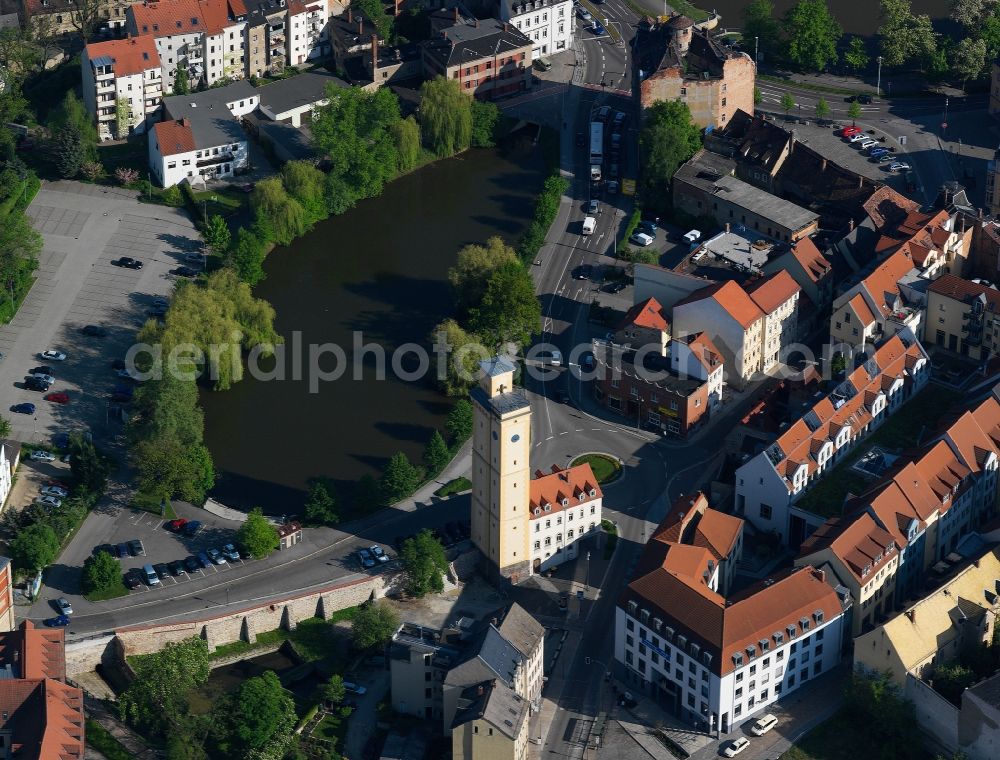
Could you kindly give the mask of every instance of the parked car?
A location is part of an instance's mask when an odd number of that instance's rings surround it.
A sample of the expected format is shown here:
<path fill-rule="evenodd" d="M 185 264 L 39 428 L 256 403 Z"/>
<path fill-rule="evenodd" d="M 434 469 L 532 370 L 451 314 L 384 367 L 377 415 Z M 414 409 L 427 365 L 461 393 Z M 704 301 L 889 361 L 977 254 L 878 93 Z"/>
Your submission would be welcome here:
<path fill-rule="evenodd" d="M 212 560 L 213 564 L 220 565 L 227 564 L 227 560 L 217 548 L 211 548 L 207 550 L 208 557 Z"/>
<path fill-rule="evenodd" d="M 128 542 L 129 551 L 132 556 L 145 556 L 144 546 L 141 540 L 137 539 L 129 540 Z"/>
<path fill-rule="evenodd" d="M 110 544 L 100 544 L 102 545 L 95 546 L 92 551 L 92 555 L 96 556 L 103 552 L 108 554 L 113 557 L 117 558 L 117 552 L 114 546 Z"/>
<path fill-rule="evenodd" d="M 38 496 L 33 502 L 47 508 L 52 509 L 60 507 L 62 503 L 62 500 L 54 496 Z"/>
<path fill-rule="evenodd" d="M 863 130 L 859 127 L 855 126 L 846 126 L 841 130 L 841 135 L 846 138 L 861 132 Z"/>
<path fill-rule="evenodd" d="M 183 527 L 184 535 L 191 537 L 197 534 L 200 530 L 202 526 L 202 521 L 194 520 L 192 521 L 188 521 Z"/>
<path fill-rule="evenodd" d="M 200 273 L 196 270 L 187 266 L 181 266 L 171 270 L 171 274 L 182 277 L 191 278 L 195 277 Z"/>
<path fill-rule="evenodd" d="M 599 209 L 599 201 L 595 199 L 588 200 L 586 207 L 586 212 L 590 215 L 594 215 L 598 213 Z"/>
<path fill-rule="evenodd" d="M 380 546 L 376 544 L 369 547 L 369 550 L 379 563 L 385 563 L 389 561 L 389 557 Z"/>
<path fill-rule="evenodd" d="M 359 562 L 364 569 L 369 569 L 375 566 L 375 561 L 370 552 L 366 549 L 362 549 L 357 552 Z"/>
<path fill-rule="evenodd" d="M 222 554 L 231 562 L 239 561 L 241 557 L 235 546 L 231 543 L 230 543 L 223 546 L 221 550 Z"/>
<path fill-rule="evenodd" d="M 627 114 L 621 111 L 617 111 L 613 119 L 613 126 L 616 130 L 620 130 L 624 124 L 627 118 Z"/>
<path fill-rule="evenodd" d="M 591 28 L 592 33 L 597 36 L 601 36 L 607 33 L 607 29 L 599 23 L 595 21 Z"/>
<path fill-rule="evenodd" d="M 166 525 L 167 529 L 173 532 L 179 532 L 187 525 L 189 521 L 184 518 L 180 518 L 169 521 Z"/>
<path fill-rule="evenodd" d="M 138 568 L 133 568 L 124 573 L 124 582 L 127 588 L 131 590 L 139 588 L 143 582 L 142 576 Z"/>
<path fill-rule="evenodd" d="M 128 544 L 123 542 L 116 545 L 116 549 L 118 557 L 125 558 L 129 556 Z"/>
<path fill-rule="evenodd" d="M 170 575 L 170 570 L 166 563 L 157 563 L 152 566 L 155 572 L 159 579 L 164 579 Z"/>
<path fill-rule="evenodd" d="M 590 13 L 585 9 L 581 7 L 578 7 L 577 14 L 580 19 L 584 21 L 591 21 L 592 17 Z"/>
<path fill-rule="evenodd" d="M 883 155 L 889 152 L 888 148 L 877 146 L 879 147 L 874 147 L 869 150 L 869 155 L 875 157 Z"/>
<path fill-rule="evenodd" d="M 45 620 L 44 623 L 47 627 L 64 627 L 71 624 L 71 618 L 66 615 L 59 615 Z"/>
<path fill-rule="evenodd" d="M 50 375 L 39 373 L 32 373 L 29 377 L 47 385 L 51 385 L 54 381 L 54 377 Z"/>
<path fill-rule="evenodd" d="M 367 691 L 366 687 L 357 684 L 353 682 L 345 681 L 344 680 L 343 685 L 345 692 L 356 694 L 360 696 L 365 694 Z"/>
<path fill-rule="evenodd" d="M 619 188 L 619 184 L 617 180 L 613 180 L 608 182 L 606 187 L 608 194 L 612 195 L 617 194 Z"/>
<path fill-rule="evenodd" d="M 727 757 L 734 757 L 738 754 L 746 749 L 749 745 L 749 740 L 744 737 L 739 737 L 730 742 L 728 746 L 723 750 L 723 754 Z"/>
<path fill-rule="evenodd" d="M 615 294 L 620 292 L 626 288 L 629 284 L 623 279 L 612 282 L 605 286 L 604 291 Z"/>
<path fill-rule="evenodd" d="M 50 452 L 40 449 L 34 449 L 29 456 L 32 461 L 49 462 L 55 461 L 55 456 Z"/>
<path fill-rule="evenodd" d="M 542 365 L 553 366 L 558 367 L 562 365 L 562 357 L 561 352 L 556 349 L 551 349 L 549 350 L 545 350 L 534 353 L 534 357 L 537 362 Z"/>
<path fill-rule="evenodd" d="M 629 242 L 635 245 L 646 247 L 650 245 L 654 242 L 654 238 L 650 235 L 642 232 L 634 232 L 629 238 Z"/>
<path fill-rule="evenodd" d="M 857 143 L 866 140 L 870 139 L 867 134 L 859 131 L 859 132 L 853 134 L 847 139 L 851 143 Z"/>
<path fill-rule="evenodd" d="M 887 162 L 894 161 L 896 157 L 893 153 L 889 152 L 879 156 L 877 160 L 879 164 Z"/>
<path fill-rule="evenodd" d="M 168 566 L 170 573 L 174 576 L 180 576 L 186 574 L 185 564 L 183 560 L 174 560 L 169 563 Z"/>
<path fill-rule="evenodd" d="M 574 269 L 572 275 L 574 279 L 581 280 L 588 280 L 592 277 L 593 271 L 593 267 L 590 265 L 580 265 Z"/>
<path fill-rule="evenodd" d="M 911 167 L 906 163 L 898 162 L 890 164 L 889 169 L 891 171 L 909 171 Z"/>
<path fill-rule="evenodd" d="M 32 376 L 39 375 L 54 375 L 53 371 L 51 367 L 47 365 L 42 365 L 31 369 L 28 374 Z"/>
<path fill-rule="evenodd" d="M 41 495 L 52 496 L 59 498 L 66 498 L 69 490 L 59 485 L 45 485 L 40 490 Z"/>
<path fill-rule="evenodd" d="M 39 356 L 43 361 L 52 361 L 61 362 L 66 360 L 67 356 L 66 354 L 52 349 L 48 349 L 40 353 Z"/>
<path fill-rule="evenodd" d="M 865 150 L 871 147 L 878 145 L 878 141 L 869 138 L 860 142 L 859 146 L 861 150 Z"/>
<path fill-rule="evenodd" d="M 68 393 L 64 392 L 53 392 L 45 395 L 44 399 L 50 402 L 60 404 L 68 404 L 70 400 Z"/>
<path fill-rule="evenodd" d="M 72 615 L 73 611 L 71 603 L 64 597 L 60 597 L 55 600 L 54 605 L 62 615 Z"/>
<path fill-rule="evenodd" d="M 763 736 L 777 724 L 777 718 L 772 714 L 766 714 L 759 719 L 751 726 L 750 731 L 757 736 Z"/>
<path fill-rule="evenodd" d="M 36 376 L 30 376 L 25 378 L 25 382 L 24 384 L 26 389 L 39 392 L 47 392 L 49 389 L 51 384 Z"/>
<path fill-rule="evenodd" d="M 143 262 L 139 260 L 129 257 L 122 257 L 116 260 L 112 260 L 111 264 L 121 267 L 137 270 L 141 270 L 143 267 Z"/>
<path fill-rule="evenodd" d="M 644 233 L 651 236 L 655 236 L 659 228 L 658 228 L 657 224 L 652 221 L 647 220 L 643 220 L 636 226 L 636 231 Z"/>
<path fill-rule="evenodd" d="M 108 334 L 106 328 L 98 325 L 86 325 L 80 330 L 84 335 L 92 337 L 104 337 Z"/>
<path fill-rule="evenodd" d="M 183 561 L 185 568 L 187 572 L 192 573 L 197 571 L 201 569 L 201 565 L 198 559 L 193 556 L 189 556 Z"/>
<path fill-rule="evenodd" d="M 10 407 L 10 410 L 15 413 L 24 414 L 34 414 L 36 410 L 35 404 L 30 403 L 20 403 Z"/>
<path fill-rule="evenodd" d="M 601 122 L 606 123 L 609 116 L 611 112 L 611 108 L 608 106 L 601 106 L 598 110 L 596 120 Z"/>
<path fill-rule="evenodd" d="M 202 551 L 197 554 L 197 559 L 200 564 L 202 568 L 209 568 L 212 564 L 211 560 L 206 552 Z"/>

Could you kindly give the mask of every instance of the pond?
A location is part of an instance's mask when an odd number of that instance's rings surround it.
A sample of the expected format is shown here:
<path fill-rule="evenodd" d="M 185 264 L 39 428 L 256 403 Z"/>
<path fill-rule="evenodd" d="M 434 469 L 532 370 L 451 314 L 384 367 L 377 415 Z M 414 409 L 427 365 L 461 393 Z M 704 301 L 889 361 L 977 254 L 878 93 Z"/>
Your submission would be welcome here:
<path fill-rule="evenodd" d="M 409 342 L 428 346 L 433 327 L 453 312 L 446 274 L 461 247 L 497 234 L 514 243 L 528 224 L 545 175 L 541 150 L 522 139 L 504 151 L 476 150 L 427 166 L 388 185 L 381 197 L 363 202 L 346 214 L 325 221 L 290 246 L 272 251 L 265 264 L 267 277 L 254 292 L 276 307 L 276 328 L 286 341 L 285 379 L 265 381 L 247 377 L 224 393 L 201 392 L 206 419 L 206 440 L 221 475 L 213 497 L 235 507 L 261 506 L 267 514 L 279 515 L 300 510 L 310 477 L 329 477 L 340 495 L 366 473 L 377 477 L 385 460 L 401 450 L 417 463 L 432 431 L 440 429 L 453 402 L 436 389 L 431 379 L 404 382 L 390 372 L 385 380 L 375 380 L 375 357 L 368 351 L 362 368 L 350 367 L 340 379 L 319 382 L 310 390 L 309 347 L 333 342 L 344 349 L 347 359 L 364 354 L 354 347 L 372 343 L 391 351 Z M 316 361 L 325 370 L 332 370 L 337 358 L 329 353 Z M 294 361 L 293 345 L 301 345 L 302 362 Z M 297 380 L 292 364 L 303 368 Z"/>

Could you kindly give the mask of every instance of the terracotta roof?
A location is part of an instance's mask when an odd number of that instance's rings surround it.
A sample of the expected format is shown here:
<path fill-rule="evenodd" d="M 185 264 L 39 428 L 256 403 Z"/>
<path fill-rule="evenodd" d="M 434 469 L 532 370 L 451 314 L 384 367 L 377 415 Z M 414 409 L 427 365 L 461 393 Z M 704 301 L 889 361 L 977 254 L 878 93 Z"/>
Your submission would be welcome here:
<path fill-rule="evenodd" d="M 859 292 L 849 302 L 849 303 L 856 315 L 864 326 L 868 326 L 875 322 L 875 318 L 873 314 L 862 296 Z"/>
<path fill-rule="evenodd" d="M 853 519 L 838 518 L 830 519 L 803 543 L 798 557 L 807 559 L 812 555 L 827 548 L 855 578 L 861 584 L 866 583 L 870 576 L 897 556 L 900 545 L 889 532 L 879 526 L 869 513 L 864 513 Z M 815 557 L 811 564 L 817 564 Z"/>
<path fill-rule="evenodd" d="M 205 32 L 210 35 L 218 35 L 227 27 L 234 23 L 229 20 L 229 12 L 228 4 L 222 0 L 199 0 L 198 4 L 201 10 L 202 20 Z"/>
<path fill-rule="evenodd" d="M 586 463 L 562 470 L 554 464 L 551 473 L 546 475 L 538 472 L 530 484 L 529 506 L 532 520 L 560 510 L 602 498 L 603 494 L 589 464 Z M 542 509 L 541 514 L 535 515 L 535 508 Z M 562 504 L 564 498 L 570 501 L 567 506 Z M 546 504 L 550 505 L 550 509 L 547 513 L 544 508 Z"/>
<path fill-rule="evenodd" d="M 749 286 L 748 293 L 750 299 L 766 314 L 771 314 L 801 291 L 800 287 L 786 270 L 782 269 L 777 272 L 759 280 Z"/>
<path fill-rule="evenodd" d="M 205 22 L 202 4 L 196 0 L 157 0 L 157 2 L 137 3 L 130 5 L 126 12 L 133 15 L 138 34 L 150 34 L 157 37 L 204 32 L 210 33 Z"/>
<path fill-rule="evenodd" d="M 723 365 L 723 356 L 705 332 L 700 332 L 687 335 L 680 339 L 687 344 L 695 357 L 710 374 Z"/>
<path fill-rule="evenodd" d="M 730 280 L 697 290 L 677 303 L 674 308 L 712 298 L 728 314 L 746 330 L 765 315 L 751 299 L 740 285 L 734 281 Z"/>
<path fill-rule="evenodd" d="M 154 38 L 150 35 L 140 35 L 132 38 L 111 40 L 88 44 L 86 48 L 87 57 L 91 62 L 104 56 L 112 59 L 113 69 L 116 76 L 122 76 L 140 74 L 150 69 L 160 68 L 160 61 Z"/>
<path fill-rule="evenodd" d="M 883 315 L 888 315 L 891 311 L 891 304 L 899 295 L 898 281 L 915 266 L 912 257 L 905 251 L 900 250 L 894 253 L 876 267 L 874 271 L 863 280 L 860 285 L 867 290 L 874 303 L 882 311 Z"/>
<path fill-rule="evenodd" d="M 160 150 L 161 156 L 167 156 L 194 151 L 196 149 L 194 136 L 190 126 L 185 120 L 173 121 L 159 122 L 154 125 L 154 130 Z"/>
<path fill-rule="evenodd" d="M 964 279 L 952 274 L 944 274 L 933 281 L 928 287 L 928 291 L 960 301 L 967 304 L 981 296 L 985 298 L 987 310 L 994 312 L 1000 312 L 1000 291 L 994 288 Z"/>
<path fill-rule="evenodd" d="M 660 303 L 653 296 L 633 306 L 627 313 L 619 325 L 618 331 L 632 325 L 639 327 L 664 331 L 669 331 L 669 322 Z"/>
<path fill-rule="evenodd" d="M 871 196 L 863 203 L 863 208 L 874 223 L 877 229 L 890 225 L 896 224 L 909 213 L 919 209 L 919 204 L 907 198 L 888 186 L 881 186 L 873 192 Z"/>
<path fill-rule="evenodd" d="M 824 277 L 832 272 L 832 265 L 822 254 L 810 238 L 806 237 L 799 240 L 792 246 L 792 254 L 806 273 L 814 283 L 818 283 Z"/>

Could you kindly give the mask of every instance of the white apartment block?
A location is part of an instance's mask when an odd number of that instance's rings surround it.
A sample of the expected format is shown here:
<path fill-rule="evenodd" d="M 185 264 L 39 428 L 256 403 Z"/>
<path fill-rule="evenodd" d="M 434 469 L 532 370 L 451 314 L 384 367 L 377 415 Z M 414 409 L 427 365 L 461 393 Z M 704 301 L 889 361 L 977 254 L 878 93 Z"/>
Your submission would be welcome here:
<path fill-rule="evenodd" d="M 801 495 L 848 451 L 884 422 L 904 401 L 923 387 L 930 378 L 928 355 L 910 333 L 900 333 L 889 340 L 807 413 L 790 427 L 764 451 L 744 463 L 736 472 L 736 511 L 763 531 L 775 531 L 785 543 L 797 546 L 824 521 L 821 517 L 794 507 Z"/>
<path fill-rule="evenodd" d="M 123 139 L 133 132 L 142 133 L 147 129 L 148 121 L 159 109 L 163 95 L 160 61 L 152 36 L 146 35 L 126 39 L 87 44 L 81 56 L 82 91 L 84 104 L 97 123 L 99 139 L 104 140 L 116 138 Z"/>
<path fill-rule="evenodd" d="M 510 23 L 533 42 L 533 58 L 554 54 L 570 48 L 572 44 L 574 23 L 573 6 L 571 0 L 501 0 L 500 7 L 501 20 Z"/>
<path fill-rule="evenodd" d="M 705 333 L 693 333 L 681 338 L 673 340 L 668 344 L 672 370 L 682 377 L 692 377 L 706 382 L 709 407 L 710 411 L 714 411 L 722 404 L 724 381 L 724 364 L 722 355 Z"/>
<path fill-rule="evenodd" d="M 530 514 L 530 539 L 532 543 L 532 572 L 541 572 L 577 557 L 580 538 L 600 530 L 603 494 L 588 463 L 562 470 L 555 468 L 552 474 L 537 476 L 531 481 Z"/>

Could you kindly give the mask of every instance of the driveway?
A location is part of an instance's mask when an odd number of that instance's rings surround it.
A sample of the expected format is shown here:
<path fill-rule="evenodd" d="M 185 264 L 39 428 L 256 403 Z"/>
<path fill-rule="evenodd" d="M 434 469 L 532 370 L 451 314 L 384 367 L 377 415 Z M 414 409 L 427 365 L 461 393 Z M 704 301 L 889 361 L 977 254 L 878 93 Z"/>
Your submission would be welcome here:
<path fill-rule="evenodd" d="M 44 240 L 35 283 L 12 322 L 0 328 L 0 350 L 6 356 L 0 366 L 0 412 L 17 403 L 32 402 L 38 407 L 33 415 L 10 414 L 13 439 L 30 442 L 50 441 L 54 433 L 67 430 L 92 430 L 97 438 L 113 435 L 118 431 L 109 418 L 108 398 L 116 383 L 110 362 L 124 356 L 155 297 L 171 294 L 175 279 L 168 271 L 179 265 L 185 252 L 199 244 L 199 236 L 185 212 L 162 206 L 139 203 L 133 191 L 71 182 L 45 183 L 27 211 Z M 23 388 L 25 373 L 41 363 L 52 367 L 55 380 L 51 391 L 67 391 L 71 403 L 62 406 L 42 400 L 41 394 Z M 137 258 L 145 263 L 142 270 L 119 268 L 109 262 L 122 256 Z M 68 355 L 66 362 L 42 362 L 37 354 L 52 347 Z M 83 336 L 80 329 L 90 324 L 103 326 L 108 334 L 103 338 Z"/>

